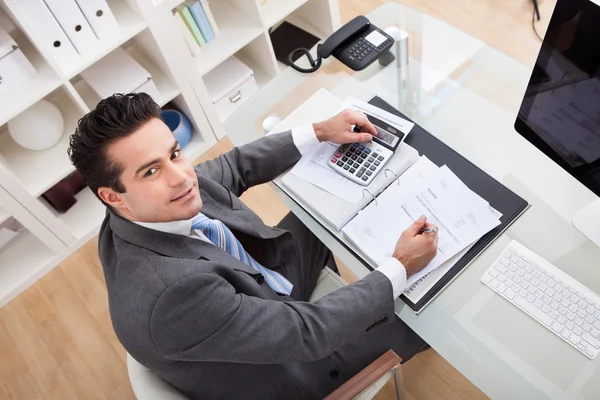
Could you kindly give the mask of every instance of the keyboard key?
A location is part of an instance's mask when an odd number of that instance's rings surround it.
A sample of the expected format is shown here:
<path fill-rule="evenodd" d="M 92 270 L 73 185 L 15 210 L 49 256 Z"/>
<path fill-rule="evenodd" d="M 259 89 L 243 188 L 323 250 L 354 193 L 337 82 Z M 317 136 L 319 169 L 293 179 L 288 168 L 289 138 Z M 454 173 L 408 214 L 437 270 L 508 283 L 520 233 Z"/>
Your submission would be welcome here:
<path fill-rule="evenodd" d="M 577 326 L 573 329 L 573 333 L 577 335 L 581 335 L 583 332 L 582 328 L 578 326 Z"/>
<path fill-rule="evenodd" d="M 590 335 L 590 334 L 586 332 L 580 337 L 596 349 L 600 349 L 600 341 Z"/>
<path fill-rule="evenodd" d="M 587 306 L 587 304 L 584 299 L 580 299 L 578 303 L 578 306 L 581 308 L 585 310 L 585 309 Z"/>
<path fill-rule="evenodd" d="M 594 323 L 595 319 L 592 315 L 588 314 L 587 313 L 584 319 L 587 323 L 592 324 Z"/>
<path fill-rule="evenodd" d="M 580 317 L 575 317 L 574 322 L 576 326 L 581 327 L 583 324 L 583 319 L 579 318 Z"/>
<path fill-rule="evenodd" d="M 501 274 L 502 275 L 499 275 L 497 279 L 501 282 L 505 282 L 506 280 L 506 276 L 505 276 Z"/>
<path fill-rule="evenodd" d="M 568 311 L 566 315 L 567 319 L 571 321 L 573 321 L 575 318 L 575 314 L 569 311 Z"/>
<path fill-rule="evenodd" d="M 537 299 L 534 301 L 534 305 L 538 308 L 541 308 L 543 306 L 543 302 L 539 299 Z"/>
<path fill-rule="evenodd" d="M 584 310 L 580 309 L 576 312 L 576 315 L 583 320 L 586 316 L 586 312 Z"/>
<path fill-rule="evenodd" d="M 535 297 L 531 294 L 530 294 L 526 297 L 527 301 L 530 301 L 528 302 L 533 303 L 535 299 Z"/>
<path fill-rule="evenodd" d="M 507 289 L 507 290 L 504 294 L 509 300 L 513 300 L 516 294 L 513 290 L 509 289 Z"/>
<path fill-rule="evenodd" d="M 505 292 L 507 288 L 506 287 L 503 283 L 500 283 L 497 288 L 497 292 L 502 294 L 503 293 Z M 498 278 L 503 278 L 502 276 Z"/>
<path fill-rule="evenodd" d="M 551 327 L 555 332 L 560 334 L 564 328 L 564 326 L 556 321 L 554 321 L 551 326 Z"/>
<path fill-rule="evenodd" d="M 561 336 L 566 339 L 568 339 L 571 334 L 571 331 L 567 330 L 569 329 L 565 329 L 561 332 Z"/>
<path fill-rule="evenodd" d="M 597 328 L 592 327 L 589 333 L 590 333 L 591 336 L 595 338 L 599 338 L 600 334 L 600 330 L 596 329 Z"/>
<path fill-rule="evenodd" d="M 596 320 L 593 324 L 593 325 L 595 328 L 600 330 L 600 320 Z"/>
<path fill-rule="evenodd" d="M 586 349 L 585 353 L 590 357 L 594 357 L 595 353 L 595 351 L 591 348 L 588 347 L 588 349 Z"/>
<path fill-rule="evenodd" d="M 553 310 L 558 310 L 559 306 L 559 303 L 555 302 L 557 301 L 552 300 L 550 304 L 550 305 Z"/>
<path fill-rule="evenodd" d="M 572 323 L 574 322 L 568 321 L 565 325 L 567 329 L 569 329 L 571 332 L 575 327 L 576 326 Z"/>
<path fill-rule="evenodd" d="M 528 295 L 528 292 L 524 289 L 521 288 L 518 293 L 520 294 L 518 295 L 524 298 Z"/>
<path fill-rule="evenodd" d="M 559 314 L 564 316 L 565 314 L 566 316 L 567 310 L 565 307 L 561 306 L 560 306 L 558 310 Z"/>
<path fill-rule="evenodd" d="M 549 316 L 553 319 L 557 319 L 559 316 L 558 312 L 554 310 L 551 310 L 549 314 Z"/>
<path fill-rule="evenodd" d="M 580 337 L 573 333 L 569 338 L 568 341 L 574 345 L 577 345 L 580 341 Z"/>
<path fill-rule="evenodd" d="M 562 325 L 564 325 L 567 321 L 565 317 L 561 315 L 555 320 Z"/>
<path fill-rule="evenodd" d="M 592 327 L 589 323 L 585 322 L 584 323 L 582 327 L 582 329 L 586 332 L 590 332 L 590 331 Z"/>
<path fill-rule="evenodd" d="M 593 305 L 589 305 L 586 307 L 586 311 L 590 314 L 593 315 L 595 311 L 595 307 L 594 309 Z"/>

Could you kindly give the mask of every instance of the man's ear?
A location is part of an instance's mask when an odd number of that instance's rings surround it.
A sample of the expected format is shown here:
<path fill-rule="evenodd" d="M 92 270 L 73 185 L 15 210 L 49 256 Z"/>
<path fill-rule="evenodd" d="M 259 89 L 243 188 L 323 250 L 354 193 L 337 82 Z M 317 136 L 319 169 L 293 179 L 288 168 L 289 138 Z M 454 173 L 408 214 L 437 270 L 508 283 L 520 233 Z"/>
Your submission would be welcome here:
<path fill-rule="evenodd" d="M 98 194 L 103 201 L 115 209 L 119 209 L 123 208 L 124 204 L 124 200 L 122 194 L 117 192 L 113 189 L 106 187 L 99 187 L 98 190 Z"/>

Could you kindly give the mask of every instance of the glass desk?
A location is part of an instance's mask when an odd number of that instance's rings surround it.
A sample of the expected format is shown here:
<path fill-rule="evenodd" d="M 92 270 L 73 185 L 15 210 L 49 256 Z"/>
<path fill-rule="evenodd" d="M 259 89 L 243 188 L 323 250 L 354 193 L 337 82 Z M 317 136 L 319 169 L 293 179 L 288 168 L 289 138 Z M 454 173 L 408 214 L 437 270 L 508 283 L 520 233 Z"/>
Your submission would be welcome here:
<path fill-rule="evenodd" d="M 366 101 L 377 94 L 530 203 L 532 207 L 470 265 L 418 316 L 399 299 L 396 303 L 396 313 L 440 354 L 491 398 L 504 399 L 539 398 L 600 399 L 600 357 L 589 360 L 525 314 L 483 285 L 479 279 L 511 239 L 515 239 L 596 292 L 600 292 L 600 250 L 572 225 L 571 220 L 575 212 L 596 198 L 593 194 L 518 134 L 513 125 L 530 73 L 530 68 L 461 31 L 431 17 L 390 1 L 366 16 L 380 28 L 396 26 L 409 32 L 409 63 L 399 68 L 396 63 L 383 67 L 376 62 L 363 71 L 353 72 L 333 58 L 326 59 L 318 72 L 306 76 L 288 68 L 226 121 L 227 133 L 236 146 L 264 136 L 262 121 L 272 113 L 283 119 L 320 89 L 325 88 L 341 100 L 350 95 Z M 306 211 L 300 207 L 282 191 L 273 186 L 276 192 L 292 210 L 360 279 L 370 271 Z"/>

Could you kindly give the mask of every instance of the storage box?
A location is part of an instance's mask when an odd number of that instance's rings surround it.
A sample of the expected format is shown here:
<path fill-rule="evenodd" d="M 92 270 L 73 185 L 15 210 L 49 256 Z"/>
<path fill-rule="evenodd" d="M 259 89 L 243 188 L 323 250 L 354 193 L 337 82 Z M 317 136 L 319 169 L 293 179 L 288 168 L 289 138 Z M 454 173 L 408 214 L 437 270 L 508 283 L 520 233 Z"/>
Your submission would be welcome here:
<path fill-rule="evenodd" d="M 230 115 L 253 95 L 258 91 L 258 87 L 254 78 L 254 72 L 246 65 L 233 55 L 204 76 L 204 81 L 214 106 L 221 121 L 225 121 Z"/>
<path fill-rule="evenodd" d="M 0 97 L 7 95 L 17 88 L 32 80 L 38 74 L 33 66 L 25 56 L 21 50 L 7 32 L 0 28 Z"/>
<path fill-rule="evenodd" d="M 81 73 L 82 77 L 99 97 L 103 99 L 117 93 L 135 93 L 144 92 L 151 96 L 158 104 L 159 100 L 159 93 L 150 73 L 142 66 L 129 54 L 121 48 L 118 48 Z"/>

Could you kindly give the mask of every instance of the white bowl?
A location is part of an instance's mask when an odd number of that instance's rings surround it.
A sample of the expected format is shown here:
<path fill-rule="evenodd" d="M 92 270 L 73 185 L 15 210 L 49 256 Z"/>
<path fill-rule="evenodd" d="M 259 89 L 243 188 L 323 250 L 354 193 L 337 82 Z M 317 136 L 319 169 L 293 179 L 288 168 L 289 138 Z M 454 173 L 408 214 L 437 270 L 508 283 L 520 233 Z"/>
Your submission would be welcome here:
<path fill-rule="evenodd" d="M 60 111 L 55 105 L 45 100 L 41 100 L 30 107 L 8 122 L 8 131 L 15 142 L 26 149 L 35 150 L 45 150 L 55 145 L 62 138 L 64 126 L 64 121 Z"/>

